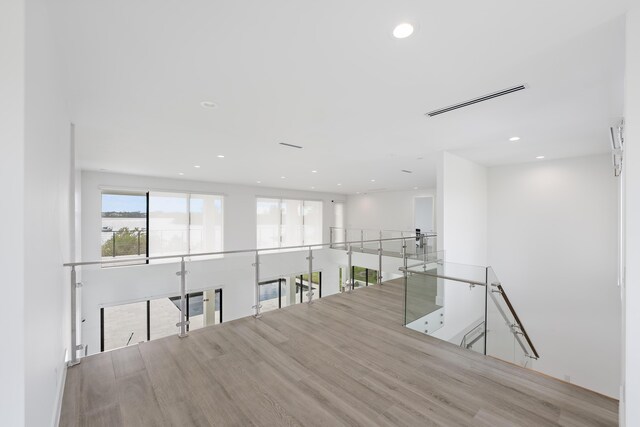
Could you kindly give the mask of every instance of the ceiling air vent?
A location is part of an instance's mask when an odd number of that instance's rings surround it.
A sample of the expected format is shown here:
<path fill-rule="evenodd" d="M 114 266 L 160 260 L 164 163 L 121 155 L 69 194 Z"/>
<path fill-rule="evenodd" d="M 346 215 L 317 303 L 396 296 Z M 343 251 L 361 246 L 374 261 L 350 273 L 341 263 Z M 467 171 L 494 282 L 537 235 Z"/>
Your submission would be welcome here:
<path fill-rule="evenodd" d="M 478 103 L 502 96 L 512 93 L 520 91 L 529 88 L 526 84 L 516 86 L 512 87 L 475 98 L 463 102 L 439 109 L 426 113 L 427 116 L 432 117 Z"/>
<path fill-rule="evenodd" d="M 278 144 L 293 148 L 301 149 L 304 147 L 296 145 L 282 142 Z"/>
<path fill-rule="evenodd" d="M 410 174 L 413 172 L 409 170 L 403 170 L 405 169 L 401 170 L 401 172 L 407 173 Z"/>

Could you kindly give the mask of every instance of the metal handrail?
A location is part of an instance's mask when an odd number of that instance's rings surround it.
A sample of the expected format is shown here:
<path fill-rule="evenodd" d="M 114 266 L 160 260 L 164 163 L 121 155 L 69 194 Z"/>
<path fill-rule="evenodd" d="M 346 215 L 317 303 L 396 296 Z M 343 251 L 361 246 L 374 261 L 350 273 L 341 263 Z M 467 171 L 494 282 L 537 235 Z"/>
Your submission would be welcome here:
<path fill-rule="evenodd" d="M 512 325 L 508 317 L 499 304 L 497 300 L 491 291 L 488 283 L 461 278 L 434 273 L 427 271 L 418 271 L 411 269 L 423 264 L 419 264 L 408 268 L 403 266 L 398 269 L 405 274 L 417 274 L 474 285 L 483 286 L 486 288 L 488 293 L 496 305 L 499 312 L 508 325 L 516 340 L 526 355 L 526 356 L 537 359 L 540 357 L 527 332 L 515 311 L 514 308 L 500 283 L 491 283 L 491 285 L 499 288 L 497 292 L 501 294 L 511 314 L 515 320 L 516 324 Z M 518 331 L 523 335 L 533 354 L 532 356 L 518 335 Z M 515 330 L 516 326 L 520 331 Z"/>
<path fill-rule="evenodd" d="M 387 229 L 363 228 L 359 228 L 337 227 L 329 227 L 330 229 L 337 230 L 348 230 L 346 231 L 352 230 L 365 231 L 388 232 L 413 233 L 416 230 L 399 230 Z M 437 233 L 432 231 L 421 232 L 421 235 L 429 237 L 433 237 L 437 236 Z M 414 233 L 414 237 L 416 236 Z"/>
<path fill-rule="evenodd" d="M 415 271 L 410 268 L 406 268 L 402 267 L 399 270 L 407 273 L 424 275 L 437 278 L 465 283 L 472 285 L 486 286 L 486 283 L 472 280 L 439 274 L 430 273 L 427 271 Z"/>
<path fill-rule="evenodd" d="M 535 358 L 538 359 L 539 355 L 528 334 L 525 329 L 509 299 L 501 284 L 497 283 L 498 284 L 494 284 L 498 289 L 500 294 L 501 294 L 517 324 L 518 327 L 525 338 L 531 349 L 534 354 Z"/>
<path fill-rule="evenodd" d="M 247 249 L 224 251 L 189 254 L 185 254 L 144 257 L 137 257 L 136 260 L 150 260 L 177 259 L 221 255 L 226 255 L 244 253 L 258 253 L 270 251 L 277 251 L 299 249 L 308 249 L 319 248 L 327 246 L 345 245 L 352 245 L 364 243 L 376 243 L 388 241 L 401 241 L 414 239 L 419 236 L 415 235 L 401 237 L 381 239 L 349 241 L 347 242 L 321 243 L 316 244 L 281 247 L 254 249 Z M 63 267 L 72 267 L 92 265 L 127 263 L 131 263 L 131 258 L 119 260 L 107 260 L 63 263 Z"/>

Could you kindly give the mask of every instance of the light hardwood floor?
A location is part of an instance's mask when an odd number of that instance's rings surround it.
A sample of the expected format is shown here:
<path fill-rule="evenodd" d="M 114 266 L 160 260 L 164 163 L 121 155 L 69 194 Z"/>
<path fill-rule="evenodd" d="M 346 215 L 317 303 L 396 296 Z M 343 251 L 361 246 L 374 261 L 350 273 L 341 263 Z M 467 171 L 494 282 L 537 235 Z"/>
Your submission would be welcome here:
<path fill-rule="evenodd" d="M 90 357 L 68 370 L 60 426 L 208 426 L 295 425 L 328 427 L 346 425 L 375 426 L 469 426 L 617 426 L 617 401 L 534 372 L 469 351 L 402 327 L 402 290 L 400 284 L 389 284 L 355 290 L 352 294 L 341 294 L 267 313 L 261 319 L 245 318 L 194 331 L 186 338 L 169 337 Z"/>

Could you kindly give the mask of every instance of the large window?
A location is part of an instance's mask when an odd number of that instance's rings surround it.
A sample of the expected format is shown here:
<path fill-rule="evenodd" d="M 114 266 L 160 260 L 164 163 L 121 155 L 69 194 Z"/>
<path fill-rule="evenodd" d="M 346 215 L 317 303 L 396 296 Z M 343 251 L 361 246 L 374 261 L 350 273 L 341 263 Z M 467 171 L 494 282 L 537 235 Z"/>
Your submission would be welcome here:
<path fill-rule="evenodd" d="M 286 199 L 257 198 L 257 245 L 258 249 L 318 244 L 322 243 L 322 217 L 323 203 L 319 201 L 314 201 Z"/>
<path fill-rule="evenodd" d="M 103 258 L 125 257 L 133 259 L 155 256 L 223 251 L 223 196 L 185 193 L 153 192 L 147 193 L 103 191 L 102 196 L 102 228 L 101 253 Z"/>

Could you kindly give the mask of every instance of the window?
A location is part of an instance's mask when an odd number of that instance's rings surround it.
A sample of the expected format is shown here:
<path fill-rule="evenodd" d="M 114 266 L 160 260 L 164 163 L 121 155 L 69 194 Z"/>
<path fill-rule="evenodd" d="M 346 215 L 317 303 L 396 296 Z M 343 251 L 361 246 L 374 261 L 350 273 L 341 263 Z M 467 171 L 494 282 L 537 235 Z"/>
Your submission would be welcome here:
<path fill-rule="evenodd" d="M 322 223 L 323 203 L 319 201 L 313 201 L 286 199 L 257 198 L 257 245 L 258 249 L 318 244 L 322 244 Z"/>
<path fill-rule="evenodd" d="M 308 274 L 303 274 L 290 277 L 271 280 L 260 283 L 260 303 L 262 307 L 262 312 L 271 311 L 280 308 L 305 302 L 308 297 Z M 313 272 L 312 279 L 312 287 L 314 294 L 313 299 L 322 298 L 322 272 Z"/>
<path fill-rule="evenodd" d="M 223 201 L 221 196 L 196 194 L 151 192 L 149 196 L 149 247 L 151 256 L 158 256 L 223 251 Z"/>
<path fill-rule="evenodd" d="M 124 257 L 133 259 L 146 257 L 148 252 L 147 243 L 147 193 L 130 193 L 102 192 L 101 255 L 103 259 L 109 258 Z"/>
<path fill-rule="evenodd" d="M 101 251 L 103 259 L 116 257 L 141 258 L 156 256 L 211 252 L 219 252 L 223 250 L 223 196 L 183 193 L 157 192 L 145 193 L 104 191 L 102 195 L 102 230 Z"/>
<path fill-rule="evenodd" d="M 180 296 L 175 296 L 124 304 L 100 309 L 101 327 L 101 345 L 100 351 L 106 351 L 179 333 L 176 324 L 180 311 Z M 222 289 L 213 289 L 200 292 L 186 294 L 187 308 L 187 319 L 190 323 L 187 327 L 187 331 L 222 323 Z"/>

